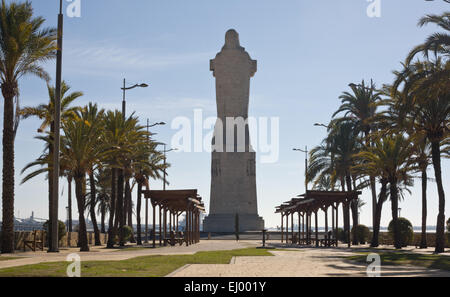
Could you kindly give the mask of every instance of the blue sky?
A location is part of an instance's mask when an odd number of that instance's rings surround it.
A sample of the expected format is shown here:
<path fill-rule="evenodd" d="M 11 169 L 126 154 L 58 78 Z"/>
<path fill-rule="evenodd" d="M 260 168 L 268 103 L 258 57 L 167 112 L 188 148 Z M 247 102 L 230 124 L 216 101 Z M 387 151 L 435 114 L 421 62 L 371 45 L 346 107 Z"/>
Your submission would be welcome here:
<path fill-rule="evenodd" d="M 393 82 L 392 70 L 399 68 L 408 51 L 437 29 L 432 26 L 421 28 L 416 26 L 418 19 L 426 13 L 441 13 L 450 6 L 442 1 L 428 2 L 420 0 L 381 0 L 381 18 L 369 18 L 366 14 L 367 0 L 332 1 L 266 0 L 229 1 L 207 0 L 178 1 L 172 0 L 156 1 L 82 0 L 81 18 L 65 18 L 63 77 L 74 89 L 85 92 L 78 104 L 94 101 L 106 109 L 121 108 L 121 85 L 124 77 L 130 84 L 145 82 L 150 84 L 150 88 L 133 90 L 127 93 L 127 112 L 134 110 L 144 123 L 148 117 L 153 122 L 163 121 L 170 123 L 177 116 L 193 117 L 194 108 L 202 108 L 204 116 L 216 116 L 214 79 L 209 69 L 209 62 L 223 46 L 225 32 L 232 27 L 240 33 L 241 44 L 258 63 L 258 70 L 251 83 L 250 116 L 280 117 L 280 160 L 273 164 L 257 164 L 258 208 L 268 227 L 279 225 L 280 217 L 274 214 L 274 207 L 304 191 L 304 155 L 292 151 L 292 147 L 312 147 L 319 144 L 325 134 L 325 129 L 312 126 L 316 122 L 327 122 L 340 104 L 339 95 L 348 89 L 348 83 L 373 79 L 377 85 Z M 16 142 L 16 215 L 27 218 L 34 210 L 36 217 L 47 218 L 47 184 L 43 176 L 22 185 L 20 171 L 24 165 L 38 157 L 43 149 L 43 144 L 33 138 L 40 121 L 31 119 L 21 122 Z M 169 153 L 168 159 L 172 166 L 169 170 L 170 189 L 181 188 L 198 188 L 208 207 L 210 186 L 210 153 Z M 21 106 L 37 105 L 48 101 L 45 82 L 33 77 L 20 80 Z M 417 181 L 412 194 L 400 203 L 401 214 L 420 226 L 421 207 L 420 186 Z M 35 13 L 46 18 L 48 26 L 56 26 L 57 1 L 33 0 Z M 429 186 L 429 225 L 435 225 L 438 205 L 436 185 L 432 182 Z M 367 189 L 362 196 L 367 203 L 361 214 L 361 223 L 371 225 L 370 193 Z M 154 128 L 157 139 L 168 143 L 175 131 L 169 126 Z M 450 163 L 443 160 L 444 189 L 449 193 Z M 64 194 L 60 201 L 60 216 L 65 219 L 67 185 L 63 182 Z M 390 204 L 386 203 L 381 225 L 387 225 L 390 219 Z M 45 65 L 54 78 L 55 62 Z M 161 189 L 161 181 L 152 181 L 152 189 Z M 447 202 L 446 213 L 450 213 L 450 208 Z M 431 168 L 428 175 L 434 176 Z"/>

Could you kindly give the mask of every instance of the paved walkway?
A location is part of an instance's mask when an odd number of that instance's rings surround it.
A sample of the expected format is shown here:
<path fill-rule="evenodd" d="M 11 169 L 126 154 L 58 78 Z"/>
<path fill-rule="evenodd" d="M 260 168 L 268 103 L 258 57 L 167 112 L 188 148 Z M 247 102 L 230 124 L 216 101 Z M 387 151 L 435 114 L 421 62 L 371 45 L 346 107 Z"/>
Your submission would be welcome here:
<path fill-rule="evenodd" d="M 341 257 L 355 255 L 354 251 L 343 248 L 337 249 L 328 249 L 302 248 L 290 251 L 270 251 L 275 257 L 237 257 L 232 259 L 230 264 L 197 264 L 187 265 L 168 276 L 174 277 L 337 277 L 341 276 L 352 277 L 366 277 L 367 264 L 347 260 Z M 450 272 L 413 266 L 381 266 L 381 276 L 429 276 L 450 277 Z"/>
<path fill-rule="evenodd" d="M 358 252 L 367 250 L 368 246 L 360 246 L 349 249 L 342 245 L 338 248 L 294 248 L 281 244 L 277 241 L 270 241 L 269 244 L 278 248 L 291 248 L 291 251 L 271 251 L 275 257 L 234 257 L 230 264 L 197 264 L 187 265 L 168 275 L 176 277 L 277 277 L 292 276 L 297 277 L 302 276 L 306 277 L 327 276 L 366 276 L 367 264 L 347 260 L 342 257 L 354 255 Z M 60 253 L 52 254 L 45 252 L 31 252 L 0 255 L 0 259 L 4 257 L 19 257 L 19 259 L 0 261 L 0 269 L 4 268 L 48 262 L 65 261 L 67 256 L 72 253 L 76 253 L 80 255 L 82 261 L 119 261 L 141 256 L 158 255 L 193 254 L 200 251 L 229 250 L 260 246 L 260 241 L 206 240 L 188 247 L 184 246 L 152 248 L 148 247 L 137 249 L 107 249 L 103 247 L 91 247 L 91 251 L 80 253 L 78 248 L 62 249 Z M 382 276 L 445 276 L 450 277 L 450 273 L 443 271 L 410 266 L 382 266 L 381 270 Z M 410 248 L 404 249 L 411 252 L 431 254 L 433 249 L 422 250 Z M 379 247 L 387 251 L 392 250 L 392 247 Z"/>
<path fill-rule="evenodd" d="M 79 248 L 61 249 L 59 253 L 35 252 L 20 252 L 13 254 L 4 254 L 0 255 L 0 261 L 2 257 L 18 257 L 21 259 L 5 260 L 0 262 L 0 269 L 4 268 L 35 264 L 46 262 L 53 262 L 66 261 L 68 254 L 76 253 L 80 256 L 82 261 L 117 261 L 124 260 L 136 257 L 154 255 L 194 254 L 200 251 L 206 251 L 225 250 L 240 249 L 250 247 L 254 247 L 259 244 L 255 241 L 240 241 L 240 242 L 225 240 L 205 240 L 197 244 L 188 246 L 162 247 L 153 248 L 149 247 L 138 249 L 133 248 L 129 249 L 107 249 L 104 247 L 91 247 L 91 252 L 79 252 Z"/>

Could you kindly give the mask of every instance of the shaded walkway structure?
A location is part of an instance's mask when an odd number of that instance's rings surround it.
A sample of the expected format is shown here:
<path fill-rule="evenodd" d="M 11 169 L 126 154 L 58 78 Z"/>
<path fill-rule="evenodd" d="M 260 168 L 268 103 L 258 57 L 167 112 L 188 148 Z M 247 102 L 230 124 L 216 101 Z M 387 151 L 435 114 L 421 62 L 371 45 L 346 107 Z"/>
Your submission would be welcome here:
<path fill-rule="evenodd" d="M 200 242 L 200 213 L 205 212 L 204 205 L 201 198 L 197 193 L 197 189 L 192 190 L 149 190 L 143 191 L 145 199 L 149 199 L 153 209 L 153 226 L 151 234 L 153 247 L 156 247 L 156 210 L 158 207 L 159 215 L 159 245 L 165 245 L 169 242 L 173 245 L 177 242 L 181 244 L 186 243 L 187 246 Z M 179 217 L 185 212 L 185 221 L 186 225 L 183 234 L 179 228 Z M 146 235 L 148 228 L 148 220 L 146 215 Z"/>
<path fill-rule="evenodd" d="M 350 204 L 353 200 L 357 200 L 361 192 L 357 191 L 346 192 L 340 191 L 307 191 L 307 193 L 297 196 L 301 198 L 294 198 L 276 207 L 275 213 L 281 213 L 281 242 L 285 241 L 304 245 L 310 245 L 314 243 L 316 247 L 323 246 L 338 246 L 337 234 L 338 224 L 338 210 L 340 205 L 342 205 L 343 216 L 344 220 L 344 230 L 348 247 L 351 243 L 350 238 Z M 318 225 L 318 211 L 324 211 L 325 217 L 325 234 L 324 238 L 319 238 Z M 298 230 L 294 233 L 294 217 L 297 213 L 298 219 Z M 328 219 L 328 209 L 331 208 L 331 230 L 329 230 Z M 313 237 L 312 221 L 311 223 L 313 213 L 315 221 L 315 231 Z M 291 222 L 291 229 L 289 233 L 289 217 Z M 286 225 L 286 230 L 284 227 L 284 218 Z"/>

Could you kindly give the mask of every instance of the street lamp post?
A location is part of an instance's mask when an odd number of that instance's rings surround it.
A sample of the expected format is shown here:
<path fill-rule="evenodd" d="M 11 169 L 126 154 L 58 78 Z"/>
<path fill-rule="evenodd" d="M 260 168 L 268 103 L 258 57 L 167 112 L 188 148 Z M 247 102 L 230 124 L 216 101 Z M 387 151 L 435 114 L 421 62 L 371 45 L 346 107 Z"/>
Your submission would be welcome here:
<path fill-rule="evenodd" d="M 48 252 L 53 253 L 59 252 L 58 241 L 58 205 L 59 183 L 59 162 L 60 140 L 60 131 L 61 109 L 61 92 L 62 70 L 62 59 L 63 37 L 63 23 L 62 0 L 59 0 L 60 4 L 58 18 L 57 41 L 56 73 L 55 92 L 54 128 L 53 161 L 53 175 L 51 178 L 53 179 L 52 196 L 52 206 L 49 215 L 50 231 L 49 229 L 50 236 Z"/>
<path fill-rule="evenodd" d="M 148 243 L 148 199 L 149 198 L 145 199 L 145 243 Z M 150 125 L 149 120 L 148 118 L 147 120 L 147 126 L 146 124 L 147 132 L 148 142 L 150 142 L 150 133 L 149 128 L 160 125 L 164 125 L 166 124 L 165 122 L 161 122 Z"/>
<path fill-rule="evenodd" d="M 308 150 L 307 146 L 305 146 L 305 150 L 295 148 L 292 150 L 302 152 L 306 153 L 305 154 L 305 192 L 308 191 L 308 185 L 307 176 L 308 160 L 307 161 Z"/>
<path fill-rule="evenodd" d="M 163 185 L 163 189 L 165 192 L 166 188 L 166 153 L 173 151 L 177 151 L 178 150 L 177 148 L 168 150 L 166 150 L 166 145 L 165 143 L 163 144 L 164 148 L 163 152 L 164 154 L 164 170 Z"/>
<path fill-rule="evenodd" d="M 144 83 L 140 84 L 136 84 L 130 87 L 126 87 L 126 79 L 124 79 L 123 82 L 123 87 L 120 89 L 123 90 L 123 94 L 122 109 L 123 118 L 125 121 L 126 109 L 126 91 L 129 90 L 133 89 L 137 87 L 145 88 L 149 86 L 148 85 Z"/>

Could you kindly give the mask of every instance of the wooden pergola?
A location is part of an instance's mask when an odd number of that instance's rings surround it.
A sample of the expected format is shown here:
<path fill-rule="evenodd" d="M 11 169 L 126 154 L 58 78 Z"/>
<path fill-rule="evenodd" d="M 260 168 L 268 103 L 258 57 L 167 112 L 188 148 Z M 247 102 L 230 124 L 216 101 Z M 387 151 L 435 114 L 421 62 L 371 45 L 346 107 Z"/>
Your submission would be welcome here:
<path fill-rule="evenodd" d="M 290 242 L 309 245 L 314 241 L 316 246 L 322 245 L 327 246 L 338 245 L 337 235 L 338 223 L 338 209 L 340 204 L 343 204 L 344 221 L 346 219 L 345 226 L 350 226 L 350 202 L 357 199 L 361 193 L 360 191 L 345 192 L 339 191 L 307 191 L 307 192 L 276 207 L 275 213 L 281 213 L 281 242 L 283 242 L 286 234 L 286 243 Z M 320 240 L 318 234 L 318 210 L 323 210 L 325 214 L 325 235 L 324 239 Z M 331 233 L 328 229 L 328 209 L 331 207 L 332 213 L 332 220 Z M 312 240 L 311 223 L 312 214 L 315 214 L 315 236 Z M 298 218 L 298 233 L 294 233 L 294 216 L 297 212 Z M 350 247 L 350 230 L 344 230 L 346 233 L 348 244 Z M 291 232 L 289 232 L 289 215 L 291 218 Z M 284 217 L 286 217 L 286 232 L 284 230 Z M 289 240 L 289 233 L 291 233 L 291 240 Z"/>
<path fill-rule="evenodd" d="M 153 209 L 153 231 L 152 233 L 153 247 L 156 247 L 156 208 L 159 207 L 159 245 L 165 245 L 170 235 L 179 234 L 179 216 L 184 212 L 186 215 L 186 224 L 183 241 L 188 245 L 198 243 L 200 240 L 200 213 L 205 211 L 204 205 L 201 198 L 197 193 L 197 189 L 191 190 L 149 190 L 143 191 L 145 199 L 150 199 Z M 146 230 L 148 229 L 147 222 L 146 224 Z"/>

